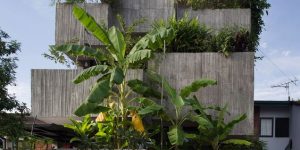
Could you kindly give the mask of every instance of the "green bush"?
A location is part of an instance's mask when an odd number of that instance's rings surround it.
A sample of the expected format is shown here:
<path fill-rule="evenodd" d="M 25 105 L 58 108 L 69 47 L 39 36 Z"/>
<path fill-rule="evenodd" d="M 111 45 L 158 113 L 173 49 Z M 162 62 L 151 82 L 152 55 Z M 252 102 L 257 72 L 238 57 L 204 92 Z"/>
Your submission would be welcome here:
<path fill-rule="evenodd" d="M 272 6 L 266 1 L 268 0 L 177 0 L 177 1 L 180 5 L 184 5 L 190 7 L 195 10 L 202 9 L 218 9 L 239 8 L 250 8 L 251 10 L 251 29 L 250 40 L 251 38 L 250 44 L 249 42 L 251 49 L 255 50 L 256 51 L 259 44 L 259 36 L 261 33 L 264 26 L 265 25 L 262 16 L 265 14 L 269 15 L 268 14 L 268 9 Z"/>
<path fill-rule="evenodd" d="M 214 32 L 208 27 L 202 24 L 200 24 L 197 18 L 190 19 L 186 14 L 182 19 L 178 20 L 174 18 L 169 19 L 167 22 L 161 21 L 154 23 L 154 29 L 163 26 L 168 27 L 172 27 L 176 32 L 176 36 L 167 49 L 168 52 L 220 52 L 227 56 L 228 56 L 230 52 L 235 52 L 254 51 L 254 49 L 249 47 L 250 39 L 249 33 L 246 29 L 235 27 L 227 28 L 223 28 L 216 32 Z"/>
<path fill-rule="evenodd" d="M 225 145 L 224 144 L 221 148 L 221 150 L 266 150 L 266 143 L 264 143 L 264 142 L 257 139 L 251 139 L 245 138 L 250 141 L 251 141 L 252 144 L 250 146 L 236 145 L 231 144 Z"/>
<path fill-rule="evenodd" d="M 232 28 L 222 28 L 218 33 L 213 36 L 212 37 L 211 47 L 212 51 L 222 52 L 225 56 L 228 56 L 230 52 L 238 52 L 253 51 L 255 50 L 250 48 L 252 47 L 249 47 L 250 40 L 249 33 L 248 31 L 244 29 Z"/>

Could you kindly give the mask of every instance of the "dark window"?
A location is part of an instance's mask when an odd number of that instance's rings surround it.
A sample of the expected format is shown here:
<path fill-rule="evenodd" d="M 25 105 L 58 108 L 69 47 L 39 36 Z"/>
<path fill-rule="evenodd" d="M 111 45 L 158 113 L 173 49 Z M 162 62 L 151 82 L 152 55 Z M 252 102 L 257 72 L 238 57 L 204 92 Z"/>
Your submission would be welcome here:
<path fill-rule="evenodd" d="M 289 118 L 276 118 L 275 123 L 275 137 L 289 137 Z"/>
<path fill-rule="evenodd" d="M 263 137 L 273 137 L 273 118 L 260 118 L 260 136 Z"/>

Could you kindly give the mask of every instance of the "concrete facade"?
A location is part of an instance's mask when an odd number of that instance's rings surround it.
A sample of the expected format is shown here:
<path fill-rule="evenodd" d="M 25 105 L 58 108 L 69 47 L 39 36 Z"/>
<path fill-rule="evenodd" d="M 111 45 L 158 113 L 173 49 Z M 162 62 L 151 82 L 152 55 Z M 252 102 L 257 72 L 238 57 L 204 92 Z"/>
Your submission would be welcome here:
<path fill-rule="evenodd" d="M 177 90 L 191 83 L 195 80 L 202 79 L 212 79 L 217 81 L 218 85 L 205 88 L 198 92 L 194 93 L 202 103 L 207 104 L 228 105 L 228 110 L 231 115 L 226 119 L 231 119 L 246 112 L 247 118 L 233 130 L 233 134 L 240 135 L 253 135 L 253 95 L 254 87 L 253 83 L 254 77 L 254 52 L 241 52 L 239 53 L 234 53 L 228 58 L 218 53 L 171 53 L 166 55 L 166 58 L 162 61 L 156 60 L 160 58 L 150 61 L 147 68 L 161 73 L 170 83 Z M 95 83 L 96 78 L 91 79 L 77 85 L 71 82 L 81 70 L 50 70 L 34 69 L 32 73 L 32 115 L 38 115 L 38 118 L 44 121 L 51 120 L 62 123 L 67 117 L 74 116 L 73 113 L 78 106 L 82 103 L 88 94 L 91 86 Z M 133 79 L 145 80 L 142 70 L 130 70 L 128 76 L 128 80 Z M 172 107 L 168 101 L 164 101 L 164 105 L 170 112 L 174 114 Z"/>
<path fill-rule="evenodd" d="M 198 10 L 196 11 L 189 8 L 185 8 L 179 7 L 175 9 L 176 7 L 173 0 L 118 0 L 113 5 L 103 4 L 85 4 L 81 6 L 94 17 L 97 22 L 104 24 L 108 27 L 120 25 L 115 15 L 119 14 L 123 17 L 126 24 L 130 25 L 136 21 L 142 19 L 146 19 L 145 23 L 137 25 L 134 32 L 139 33 L 143 33 L 148 32 L 151 28 L 153 23 L 158 20 L 167 20 L 177 14 L 178 19 L 182 17 L 186 12 L 191 17 L 197 17 L 200 23 L 208 26 L 215 30 L 218 30 L 224 27 L 241 27 L 250 30 L 251 26 L 251 9 L 210 9 Z M 92 35 L 85 31 L 78 21 L 73 17 L 72 10 L 72 4 L 59 3 L 56 7 L 56 19 L 55 44 L 62 44 L 76 41 L 82 44 L 88 43 L 90 45 L 101 45 L 101 43 L 95 39 Z"/>
<path fill-rule="evenodd" d="M 247 119 L 234 129 L 233 134 L 242 135 L 253 135 L 253 103 L 254 81 L 254 52 L 246 52 L 244 53 L 233 53 L 227 58 L 219 53 L 174 53 L 168 54 L 164 61 L 160 62 L 155 60 L 150 62 L 148 67 L 157 71 L 162 70 L 162 75 L 177 89 L 197 79 L 205 78 L 218 80 L 219 85 L 202 90 L 196 94 L 204 104 L 212 104 L 223 105 L 228 104 L 231 115 L 228 119 L 246 113 Z M 135 31 L 143 33 L 149 31 L 153 22 L 159 19 L 165 20 L 177 13 L 178 17 L 182 17 L 183 11 L 188 11 L 194 17 L 198 17 L 200 23 L 206 24 L 217 30 L 223 27 L 236 26 L 244 27 L 250 30 L 251 22 L 251 13 L 250 9 L 223 9 L 196 11 L 179 9 L 175 12 L 174 0 L 118 0 L 118 2 L 112 6 L 105 4 L 86 4 L 82 6 L 93 16 L 98 23 L 102 22 L 109 27 L 113 25 L 117 25 L 115 15 L 119 13 L 124 17 L 126 23 L 130 24 L 137 19 L 146 18 L 148 22 L 137 27 Z M 67 117 L 72 116 L 74 111 L 85 98 L 89 92 L 91 86 L 95 79 L 90 80 L 78 85 L 71 84 L 71 80 L 80 72 L 77 70 L 50 70 L 36 69 L 32 71 L 32 115 L 37 115 L 39 119 L 48 122 L 42 118 L 58 123 L 63 123 Z M 68 4 L 58 4 L 56 7 L 56 22 L 55 41 L 57 45 L 68 43 L 74 39 L 80 44 L 86 44 L 98 46 L 102 44 L 89 34 L 72 15 L 72 5 Z M 139 72 L 133 76 L 139 79 L 143 79 L 143 73 Z M 170 104 L 166 103 L 164 105 L 168 106 Z"/>

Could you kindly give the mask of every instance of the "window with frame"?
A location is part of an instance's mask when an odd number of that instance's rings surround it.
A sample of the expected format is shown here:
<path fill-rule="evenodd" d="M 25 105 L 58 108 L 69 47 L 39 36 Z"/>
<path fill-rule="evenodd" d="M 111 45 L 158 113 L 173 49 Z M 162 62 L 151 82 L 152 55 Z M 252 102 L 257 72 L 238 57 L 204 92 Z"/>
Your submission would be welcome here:
<path fill-rule="evenodd" d="M 289 118 L 276 118 L 275 121 L 275 137 L 289 137 Z"/>
<path fill-rule="evenodd" d="M 260 118 L 260 136 L 263 137 L 273 137 L 273 118 Z"/>

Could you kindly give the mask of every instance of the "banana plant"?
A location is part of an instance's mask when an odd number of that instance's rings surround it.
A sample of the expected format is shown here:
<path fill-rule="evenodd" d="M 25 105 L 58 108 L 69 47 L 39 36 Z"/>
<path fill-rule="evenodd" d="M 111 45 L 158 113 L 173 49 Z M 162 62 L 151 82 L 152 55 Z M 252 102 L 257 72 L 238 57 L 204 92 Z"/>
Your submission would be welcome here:
<path fill-rule="evenodd" d="M 167 95 L 165 98 L 167 98 L 175 108 L 175 116 L 166 112 L 165 108 L 158 104 L 154 101 L 148 98 L 140 98 L 134 99 L 144 106 L 139 110 L 139 114 L 143 115 L 153 113 L 160 113 L 162 117 L 166 119 L 171 122 L 171 126 L 168 132 L 168 137 L 171 144 L 177 149 L 179 145 L 183 145 L 185 139 L 192 138 L 196 135 L 185 133 L 182 128 L 182 124 L 189 119 L 191 112 L 183 112 L 183 108 L 190 105 L 191 93 L 196 92 L 201 88 L 212 85 L 216 85 L 216 81 L 212 80 L 197 80 L 189 85 L 184 87 L 178 92 L 163 78 L 159 75 L 153 72 L 149 71 L 147 74 L 149 79 L 150 79 L 151 83 L 155 83 L 161 87 Z M 138 80 L 129 80 L 129 85 L 135 92 L 140 94 L 145 97 L 149 97 L 149 91 L 153 91 L 153 88 L 148 85 L 148 84 Z"/>
<path fill-rule="evenodd" d="M 126 113 L 125 109 L 127 104 L 126 99 L 127 93 L 125 77 L 127 72 L 131 65 L 143 62 L 152 57 L 153 51 L 162 47 L 165 40 L 167 42 L 174 37 L 174 31 L 170 28 L 158 28 L 154 29 L 139 40 L 130 51 L 127 55 L 125 52 L 127 46 L 123 35 L 118 28 L 114 27 L 114 26 L 108 29 L 97 23 L 93 17 L 88 14 L 85 10 L 74 4 L 73 10 L 73 14 L 81 23 L 93 36 L 104 44 L 106 48 L 98 49 L 81 45 L 65 45 L 53 46 L 54 50 L 73 56 L 85 56 L 96 59 L 97 65 L 84 70 L 72 81 L 77 84 L 96 76 L 99 77 L 96 84 L 93 87 L 89 95 L 84 102 L 74 113 L 78 116 L 83 116 L 87 114 L 93 113 L 105 112 L 110 109 L 100 104 L 110 96 L 118 101 L 121 113 L 125 118 Z M 112 90 L 113 86 L 117 86 L 118 92 Z"/>
<path fill-rule="evenodd" d="M 130 106 L 128 98 L 131 92 L 127 85 L 126 77 L 128 69 L 137 64 L 143 63 L 149 59 L 152 58 L 154 50 L 161 49 L 165 43 L 169 43 L 173 39 L 175 34 L 173 28 L 155 28 L 149 32 L 143 37 L 128 51 L 126 41 L 122 32 L 114 26 L 108 29 L 105 27 L 97 23 L 93 17 L 88 14 L 85 10 L 75 4 L 73 7 L 73 16 L 84 26 L 86 30 L 103 44 L 104 48 L 102 47 L 96 48 L 88 46 L 71 44 L 52 46 L 50 50 L 62 53 L 66 55 L 75 57 L 84 56 L 94 59 L 97 65 L 93 66 L 82 71 L 73 81 L 76 85 L 93 77 L 98 78 L 97 82 L 92 86 L 90 93 L 82 104 L 75 110 L 75 115 L 80 116 L 80 117 L 89 114 L 96 114 L 102 112 L 106 112 L 112 109 L 102 104 L 105 100 L 109 102 L 115 101 L 117 107 L 114 107 L 114 111 L 116 115 L 116 125 L 113 127 L 119 127 L 119 124 L 126 121 L 129 111 L 128 107 Z M 117 148 L 120 148 L 122 143 L 120 141 L 117 134 Z M 125 125 L 121 126 L 125 128 Z"/>
<path fill-rule="evenodd" d="M 64 124 L 64 127 L 73 130 L 76 134 L 76 136 L 71 139 L 70 142 L 79 142 L 80 144 L 79 148 L 80 147 L 84 149 L 88 148 L 92 148 L 93 146 L 93 140 L 92 138 L 94 130 L 95 132 L 95 127 L 96 125 L 91 118 L 90 115 L 86 115 L 83 119 L 82 121 L 78 121 L 70 118 L 70 122 L 71 120 L 72 124 Z"/>
<path fill-rule="evenodd" d="M 224 118 L 226 114 L 230 114 L 227 111 L 227 105 L 223 107 L 219 107 L 215 106 L 206 107 L 202 106 L 195 98 L 192 104 L 192 105 L 194 109 L 199 114 L 192 116 L 192 120 L 198 123 L 198 127 L 199 133 L 196 137 L 195 139 L 199 142 L 203 144 L 209 144 L 213 149 L 214 150 L 219 150 L 221 145 L 232 144 L 250 146 L 251 142 L 241 139 L 234 139 L 228 138 L 229 135 L 233 129 L 235 125 L 246 119 L 246 115 L 244 114 L 236 117 L 232 120 L 228 122 L 225 122 L 225 118 Z M 218 115 L 213 116 L 214 113 Z M 210 113 L 207 112 L 208 109 Z"/>

